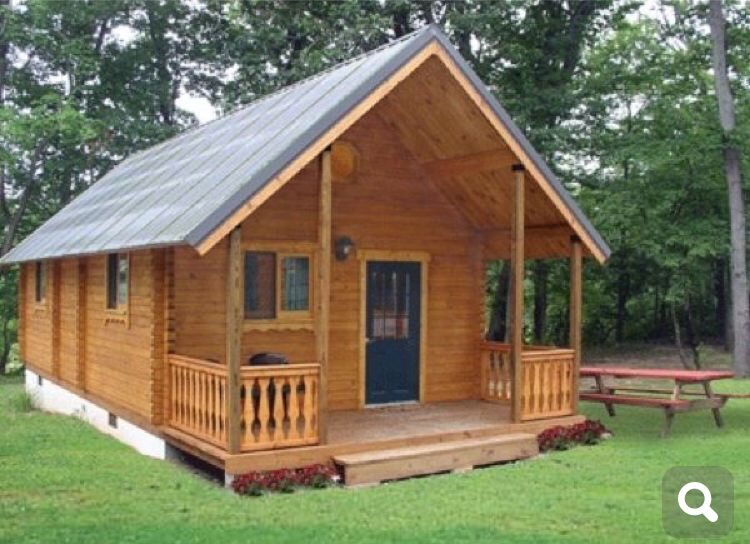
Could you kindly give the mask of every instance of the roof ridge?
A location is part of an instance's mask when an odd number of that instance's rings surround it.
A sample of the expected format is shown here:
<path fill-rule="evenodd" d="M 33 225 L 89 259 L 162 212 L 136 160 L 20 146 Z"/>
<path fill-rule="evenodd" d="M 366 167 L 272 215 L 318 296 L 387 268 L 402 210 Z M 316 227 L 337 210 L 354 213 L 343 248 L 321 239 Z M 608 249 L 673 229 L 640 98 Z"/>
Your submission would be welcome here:
<path fill-rule="evenodd" d="M 227 119 L 250 108 L 287 92 L 314 80 L 369 56 L 371 56 L 402 43 L 424 32 L 433 31 L 437 26 L 434 22 L 370 50 L 342 61 L 323 70 L 256 98 L 250 102 L 238 106 L 234 109 L 226 112 L 205 123 L 190 126 L 162 141 L 130 154 L 122 161 L 115 165 L 114 169 L 131 161 L 146 152 L 158 149 L 165 145 L 206 127 L 218 121 Z"/>

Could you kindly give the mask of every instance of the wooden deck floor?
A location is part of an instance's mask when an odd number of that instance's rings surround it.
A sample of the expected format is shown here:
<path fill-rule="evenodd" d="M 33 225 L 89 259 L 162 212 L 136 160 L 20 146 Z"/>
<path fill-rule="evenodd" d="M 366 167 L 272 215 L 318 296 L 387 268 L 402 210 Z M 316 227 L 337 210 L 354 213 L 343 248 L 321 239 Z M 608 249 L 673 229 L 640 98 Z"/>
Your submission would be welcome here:
<path fill-rule="evenodd" d="M 421 405 L 413 404 L 368 408 L 363 410 L 330 412 L 329 417 L 329 444 L 340 444 L 409 438 L 447 433 L 466 432 L 490 428 L 510 423 L 510 412 L 507 406 L 468 399 L 467 401 L 449 402 Z"/>
<path fill-rule="evenodd" d="M 253 470 L 263 470 L 301 466 L 316 463 L 327 463 L 336 455 L 382 450 L 407 446 L 418 446 L 464 439 L 490 437 L 522 432 L 535 434 L 547 428 L 557 425 L 569 425 L 583 420 L 583 416 L 569 416 L 511 424 L 508 406 L 476 400 L 462 401 L 428 404 L 401 405 L 352 411 L 338 411 L 329 413 L 329 438 L 327 444 L 255 452 L 232 455 L 171 429 L 165 429 L 164 434 L 178 447 L 193 453 L 222 468 L 229 474 L 239 474 Z"/>

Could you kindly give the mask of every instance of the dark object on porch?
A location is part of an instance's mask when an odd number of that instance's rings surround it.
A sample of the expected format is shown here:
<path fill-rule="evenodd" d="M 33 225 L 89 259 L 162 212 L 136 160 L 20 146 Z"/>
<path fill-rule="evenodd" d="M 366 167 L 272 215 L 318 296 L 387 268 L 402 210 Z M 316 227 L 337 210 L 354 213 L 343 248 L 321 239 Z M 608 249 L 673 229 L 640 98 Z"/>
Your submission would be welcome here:
<path fill-rule="evenodd" d="M 255 354 L 248 359 L 248 365 L 253 366 L 285 365 L 290 363 L 285 355 L 278 353 L 268 353 L 264 352 L 264 353 Z"/>

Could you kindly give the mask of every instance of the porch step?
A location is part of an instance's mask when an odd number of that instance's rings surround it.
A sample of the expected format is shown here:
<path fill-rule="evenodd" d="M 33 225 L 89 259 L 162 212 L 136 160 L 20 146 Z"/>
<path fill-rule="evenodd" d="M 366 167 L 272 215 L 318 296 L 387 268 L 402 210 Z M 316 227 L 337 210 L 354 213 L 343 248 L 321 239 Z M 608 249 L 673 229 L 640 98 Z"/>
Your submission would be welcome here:
<path fill-rule="evenodd" d="M 477 466 L 528 458 L 539 454 L 535 434 L 516 433 L 506 435 L 441 442 L 422 445 L 349 454 L 335 455 L 332 460 L 342 469 L 345 485 L 350 486 L 375 483 L 387 480 L 398 479 L 447 471 L 462 471 Z"/>

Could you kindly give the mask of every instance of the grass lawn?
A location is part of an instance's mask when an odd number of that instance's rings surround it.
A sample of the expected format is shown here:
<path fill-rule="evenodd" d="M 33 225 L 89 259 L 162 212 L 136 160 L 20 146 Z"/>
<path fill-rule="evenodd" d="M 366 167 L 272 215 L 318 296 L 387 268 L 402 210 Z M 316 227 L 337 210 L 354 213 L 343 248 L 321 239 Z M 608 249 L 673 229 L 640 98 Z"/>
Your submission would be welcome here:
<path fill-rule="evenodd" d="M 517 464 L 492 467 L 465 474 L 430 477 L 357 490 L 334 489 L 252 499 L 238 497 L 174 465 L 146 458 L 73 418 L 23 411 L 21 379 L 0 379 L 0 542 L 96 542 L 221 542 L 410 542 L 656 542 L 674 540 L 664 534 L 661 523 L 660 482 L 664 471 L 675 465 L 719 465 L 731 470 L 735 479 L 735 528 L 726 541 L 750 542 L 750 400 L 730 400 L 724 412 L 726 428 L 717 430 L 708 411 L 676 416 L 671 439 L 660 440 L 661 412 L 621 406 L 618 416 L 610 420 L 599 405 L 582 404 L 587 416 L 601 420 L 613 430 L 616 437 L 596 447 L 581 447 Z M 749 392 L 750 382 L 724 383 L 723 391 Z"/>

